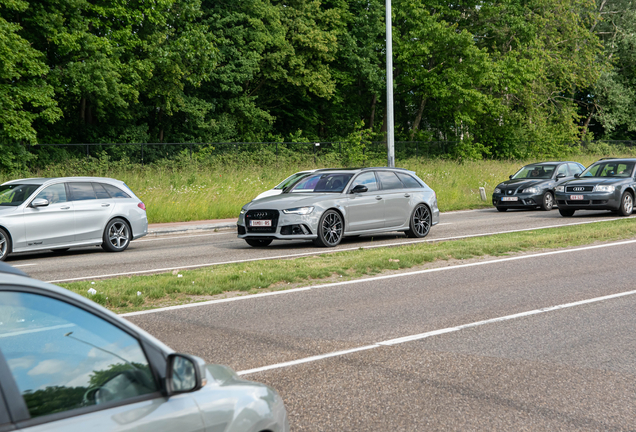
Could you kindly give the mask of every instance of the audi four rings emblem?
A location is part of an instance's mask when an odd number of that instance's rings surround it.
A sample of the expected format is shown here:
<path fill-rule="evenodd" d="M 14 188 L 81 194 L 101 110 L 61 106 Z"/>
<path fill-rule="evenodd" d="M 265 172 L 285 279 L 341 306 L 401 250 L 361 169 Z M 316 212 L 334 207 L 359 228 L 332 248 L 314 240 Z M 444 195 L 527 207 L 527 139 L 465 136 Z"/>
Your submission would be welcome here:
<path fill-rule="evenodd" d="M 575 187 L 574 186 L 573 191 L 584 191 L 584 187 Z"/>
<path fill-rule="evenodd" d="M 263 212 L 257 212 L 259 213 L 254 213 L 253 216 L 260 218 L 268 216 L 267 215 L 267 213 Z"/>

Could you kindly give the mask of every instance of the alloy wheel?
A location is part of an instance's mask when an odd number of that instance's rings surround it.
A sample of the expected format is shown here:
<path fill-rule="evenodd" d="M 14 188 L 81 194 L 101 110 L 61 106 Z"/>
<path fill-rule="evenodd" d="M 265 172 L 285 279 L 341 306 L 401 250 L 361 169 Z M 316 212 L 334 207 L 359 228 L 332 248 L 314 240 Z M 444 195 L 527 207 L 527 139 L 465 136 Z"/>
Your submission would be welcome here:
<path fill-rule="evenodd" d="M 325 216 L 322 222 L 321 228 L 323 237 L 325 242 L 329 245 L 335 245 L 339 243 L 342 237 L 343 229 L 342 219 L 339 214 L 334 211 L 332 211 Z"/>
<path fill-rule="evenodd" d="M 423 237 L 427 235 L 430 229 L 431 216 L 430 212 L 426 206 L 420 205 L 415 211 L 413 217 L 413 229 L 415 230 L 419 237 Z"/>
<path fill-rule="evenodd" d="M 551 210 L 554 204 L 553 198 L 552 194 L 548 192 L 548 193 L 545 194 L 544 201 L 544 208 L 547 210 Z"/>
<path fill-rule="evenodd" d="M 110 226 L 108 233 L 108 238 L 111 245 L 116 249 L 121 249 L 127 246 L 129 239 L 129 233 L 128 226 L 123 222 L 117 221 Z"/>
<path fill-rule="evenodd" d="M 630 215 L 632 213 L 633 209 L 633 200 L 631 194 L 627 193 L 624 198 L 623 201 L 623 206 L 624 212 L 626 215 Z"/>
<path fill-rule="evenodd" d="M 6 237 L 2 231 L 0 231 L 0 260 L 1 260 L 6 256 L 8 249 L 8 241 Z"/>

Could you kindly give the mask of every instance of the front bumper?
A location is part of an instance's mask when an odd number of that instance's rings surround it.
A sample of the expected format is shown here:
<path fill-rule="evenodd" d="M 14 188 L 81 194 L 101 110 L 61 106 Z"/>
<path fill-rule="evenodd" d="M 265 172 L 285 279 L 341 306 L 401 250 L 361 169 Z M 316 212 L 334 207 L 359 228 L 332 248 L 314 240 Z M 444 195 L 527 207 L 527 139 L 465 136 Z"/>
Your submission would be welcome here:
<path fill-rule="evenodd" d="M 536 208 L 541 205 L 543 198 L 543 193 L 538 194 L 522 193 L 511 195 L 506 195 L 502 193 L 492 195 L 492 202 L 495 207 L 501 207 L 513 209 L 521 209 Z M 502 201 L 502 197 L 511 198 L 517 198 L 517 201 Z"/>
<path fill-rule="evenodd" d="M 272 220 L 272 227 L 252 227 L 248 224 L 252 215 L 250 212 L 240 215 L 237 224 L 238 238 L 245 239 L 267 239 L 290 240 L 312 240 L 317 238 L 317 228 L 319 220 L 315 211 L 307 215 L 287 214 L 274 210 L 258 210 L 253 213 L 261 212 L 268 213 L 259 219 Z"/>
<path fill-rule="evenodd" d="M 578 210 L 593 210 L 597 209 L 602 210 L 618 210 L 620 206 L 620 196 L 617 197 L 620 191 L 608 193 L 598 192 L 584 192 L 580 193 L 564 192 L 559 192 L 555 193 L 555 199 L 559 207 L 563 209 Z M 584 198 L 581 200 L 572 200 L 571 195 L 580 195 Z"/>

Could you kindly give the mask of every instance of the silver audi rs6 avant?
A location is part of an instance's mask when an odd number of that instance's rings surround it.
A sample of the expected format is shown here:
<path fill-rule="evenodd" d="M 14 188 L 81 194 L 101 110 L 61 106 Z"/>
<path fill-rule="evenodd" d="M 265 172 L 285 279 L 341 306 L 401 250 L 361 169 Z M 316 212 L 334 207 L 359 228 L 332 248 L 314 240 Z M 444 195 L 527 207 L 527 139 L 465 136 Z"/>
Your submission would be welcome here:
<path fill-rule="evenodd" d="M 253 201 L 243 206 L 238 221 L 238 237 L 246 240 L 249 245 L 256 247 L 268 246 L 273 240 L 311 240 L 318 246 L 333 247 L 339 244 L 343 237 L 394 231 L 404 231 L 408 237 L 426 237 L 432 225 L 439 223 L 439 213 L 435 192 L 413 172 L 401 168 L 373 168 L 321 170 L 306 176 L 284 190 L 282 194 Z"/>
<path fill-rule="evenodd" d="M 131 241 L 147 234 L 148 225 L 145 204 L 121 181 L 108 178 L 84 177 L 70 177 L 68 178 L 38 178 L 15 180 L 0 185 L 0 261 L 4 260 L 9 253 L 27 252 L 45 250 L 64 251 L 72 247 L 82 246 L 101 245 L 106 251 L 117 252 L 125 250 Z"/>

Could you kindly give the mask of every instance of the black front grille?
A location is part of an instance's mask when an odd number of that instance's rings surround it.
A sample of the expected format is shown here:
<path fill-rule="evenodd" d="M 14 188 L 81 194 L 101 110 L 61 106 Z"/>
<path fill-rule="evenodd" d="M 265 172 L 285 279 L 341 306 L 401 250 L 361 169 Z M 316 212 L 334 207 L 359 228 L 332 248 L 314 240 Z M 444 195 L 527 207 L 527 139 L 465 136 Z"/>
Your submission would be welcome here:
<path fill-rule="evenodd" d="M 602 205 L 607 204 L 608 200 L 593 200 L 592 203 L 594 205 Z"/>
<path fill-rule="evenodd" d="M 576 193 L 577 192 L 591 192 L 594 188 L 594 186 L 588 186 L 567 186 L 566 188 L 566 192 Z"/>
<path fill-rule="evenodd" d="M 564 200 L 558 200 L 557 203 L 560 204 L 564 204 L 567 202 Z"/>
<path fill-rule="evenodd" d="M 245 219 L 245 223 L 248 233 L 274 233 L 276 232 L 279 216 L 279 210 L 249 210 L 246 214 Z M 271 226 L 267 227 L 255 227 L 251 226 L 251 220 L 271 220 Z"/>
<path fill-rule="evenodd" d="M 572 206 L 581 205 L 588 205 L 590 204 L 590 200 L 575 200 L 573 201 L 567 201 L 567 205 L 574 205 Z"/>

